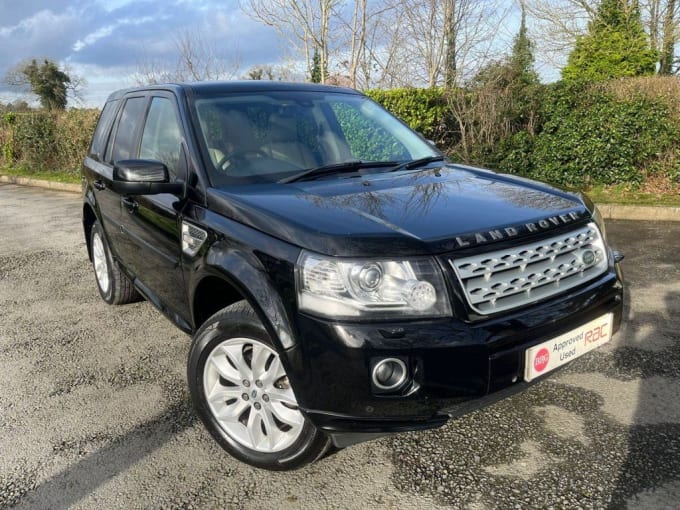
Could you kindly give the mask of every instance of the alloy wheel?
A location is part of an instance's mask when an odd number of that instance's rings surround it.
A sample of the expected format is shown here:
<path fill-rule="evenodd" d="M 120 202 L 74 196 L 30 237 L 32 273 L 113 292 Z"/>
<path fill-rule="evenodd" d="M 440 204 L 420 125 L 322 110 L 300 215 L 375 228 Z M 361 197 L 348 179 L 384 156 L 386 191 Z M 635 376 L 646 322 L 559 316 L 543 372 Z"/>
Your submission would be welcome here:
<path fill-rule="evenodd" d="M 94 269 L 97 281 L 104 295 L 108 292 L 110 283 L 107 258 L 104 244 L 100 234 L 95 231 L 92 241 L 92 252 Z"/>
<path fill-rule="evenodd" d="M 210 411 L 224 432 L 240 444 L 258 452 L 269 453 L 281 451 L 293 444 L 302 431 L 305 420 L 298 407 L 296 399 L 278 355 L 272 348 L 257 340 L 246 338 L 233 338 L 216 345 L 207 358 L 203 375 L 203 389 Z"/>

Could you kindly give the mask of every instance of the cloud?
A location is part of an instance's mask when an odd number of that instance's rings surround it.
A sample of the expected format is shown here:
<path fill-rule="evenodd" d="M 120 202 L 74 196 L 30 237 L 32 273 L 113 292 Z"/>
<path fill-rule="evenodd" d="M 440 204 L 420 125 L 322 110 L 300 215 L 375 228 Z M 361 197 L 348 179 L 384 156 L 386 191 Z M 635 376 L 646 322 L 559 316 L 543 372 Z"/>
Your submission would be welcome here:
<path fill-rule="evenodd" d="M 120 27 L 126 25 L 141 25 L 155 20 L 150 15 L 139 19 L 126 18 L 118 20 L 116 23 L 104 26 L 90 33 L 82 39 L 77 40 L 73 47 L 73 52 L 78 52 L 86 47 L 96 43 L 98 41 L 111 35 Z"/>
<path fill-rule="evenodd" d="M 82 39 L 79 39 L 73 46 L 73 51 L 78 52 L 87 46 L 94 44 L 95 42 L 112 34 L 116 27 L 116 25 L 107 25 L 100 28 L 93 32 L 92 32 Z"/>
<path fill-rule="evenodd" d="M 177 39 L 180 32 L 194 33 L 213 45 L 227 58 L 239 62 L 243 72 L 254 65 L 275 63 L 281 54 L 275 30 L 257 23 L 241 11 L 236 1 L 210 0 L 23 0 L 8 7 L 9 2 L 0 1 L 0 79 L 10 69 L 20 62 L 33 58 L 47 58 L 69 66 L 89 82 L 84 94 L 87 104 L 100 104 L 98 99 L 89 99 L 96 94 L 99 99 L 108 85 L 110 91 L 120 87 L 134 73 L 140 62 L 151 61 L 172 64 L 177 60 Z M 96 81 L 92 79 L 89 73 L 96 73 Z M 90 91 L 97 82 L 98 91 Z"/>
<path fill-rule="evenodd" d="M 4 75 L 7 69 L 26 59 L 43 57 L 59 59 L 70 52 L 71 41 L 79 26 L 79 21 L 76 13 L 68 9 L 63 12 L 57 13 L 50 10 L 40 10 L 10 26 L 0 27 L 0 46 L 3 50 L 0 54 L 0 73 Z"/>

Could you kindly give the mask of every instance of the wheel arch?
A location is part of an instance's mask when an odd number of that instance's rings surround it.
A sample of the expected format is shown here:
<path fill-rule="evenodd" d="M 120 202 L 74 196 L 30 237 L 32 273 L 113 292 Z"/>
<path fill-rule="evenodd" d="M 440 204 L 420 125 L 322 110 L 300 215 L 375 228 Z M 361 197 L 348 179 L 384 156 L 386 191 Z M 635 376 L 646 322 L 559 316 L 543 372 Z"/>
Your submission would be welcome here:
<path fill-rule="evenodd" d="M 194 330 L 198 330 L 204 322 L 216 312 L 240 300 L 246 300 L 251 306 L 278 347 L 285 350 L 293 347 L 296 343 L 285 308 L 278 293 L 263 271 L 259 270 L 248 263 L 242 255 L 232 252 L 221 257 L 220 264 L 209 266 L 197 280 L 191 299 L 191 308 Z"/>
<path fill-rule="evenodd" d="M 220 310 L 236 302 L 246 298 L 238 288 L 221 275 L 207 274 L 198 282 L 194 291 L 192 303 L 192 315 L 195 330 L 198 330 L 206 320 Z"/>

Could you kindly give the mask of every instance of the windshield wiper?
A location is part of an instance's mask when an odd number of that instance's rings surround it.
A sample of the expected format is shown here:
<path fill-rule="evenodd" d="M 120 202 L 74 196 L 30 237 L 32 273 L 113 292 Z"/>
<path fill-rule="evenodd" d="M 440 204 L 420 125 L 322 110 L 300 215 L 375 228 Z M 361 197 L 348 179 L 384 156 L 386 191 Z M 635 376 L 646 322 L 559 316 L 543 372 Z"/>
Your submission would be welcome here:
<path fill-rule="evenodd" d="M 427 157 L 421 158 L 402 163 L 397 165 L 389 170 L 389 172 L 394 172 L 405 169 L 410 170 L 426 165 L 430 163 L 440 161 L 442 161 L 446 158 L 443 156 L 429 156 Z"/>
<path fill-rule="evenodd" d="M 365 168 L 391 167 L 397 164 L 393 161 L 371 161 L 352 160 L 344 162 L 326 165 L 314 168 L 308 169 L 277 181 L 283 184 L 314 179 L 320 177 L 336 174 L 349 172 Z"/>

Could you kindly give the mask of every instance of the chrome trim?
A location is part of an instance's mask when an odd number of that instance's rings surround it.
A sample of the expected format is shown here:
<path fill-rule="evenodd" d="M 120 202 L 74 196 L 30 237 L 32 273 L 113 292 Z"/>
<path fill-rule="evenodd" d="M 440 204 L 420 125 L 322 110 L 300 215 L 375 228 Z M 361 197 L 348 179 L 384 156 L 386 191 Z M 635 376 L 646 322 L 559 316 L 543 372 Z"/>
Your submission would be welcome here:
<path fill-rule="evenodd" d="M 398 389 L 407 380 L 408 372 L 406 365 L 403 360 L 396 358 L 385 358 L 376 363 L 371 374 L 373 384 L 382 391 Z M 376 373 L 381 366 L 387 363 L 393 363 L 397 365 L 401 371 L 401 374 L 396 383 L 389 385 L 384 385 L 379 382 Z"/>
<path fill-rule="evenodd" d="M 207 239 L 208 235 L 206 231 L 192 224 L 183 221 L 181 227 L 182 252 L 190 257 L 194 257 L 196 255 Z"/>
<path fill-rule="evenodd" d="M 463 288 L 468 303 L 474 311 L 486 315 L 514 309 L 553 296 L 591 280 L 605 272 L 608 266 L 607 249 L 597 225 L 592 222 L 582 228 L 537 242 L 525 244 L 507 249 L 489 252 L 458 259 L 448 259 Z"/>

